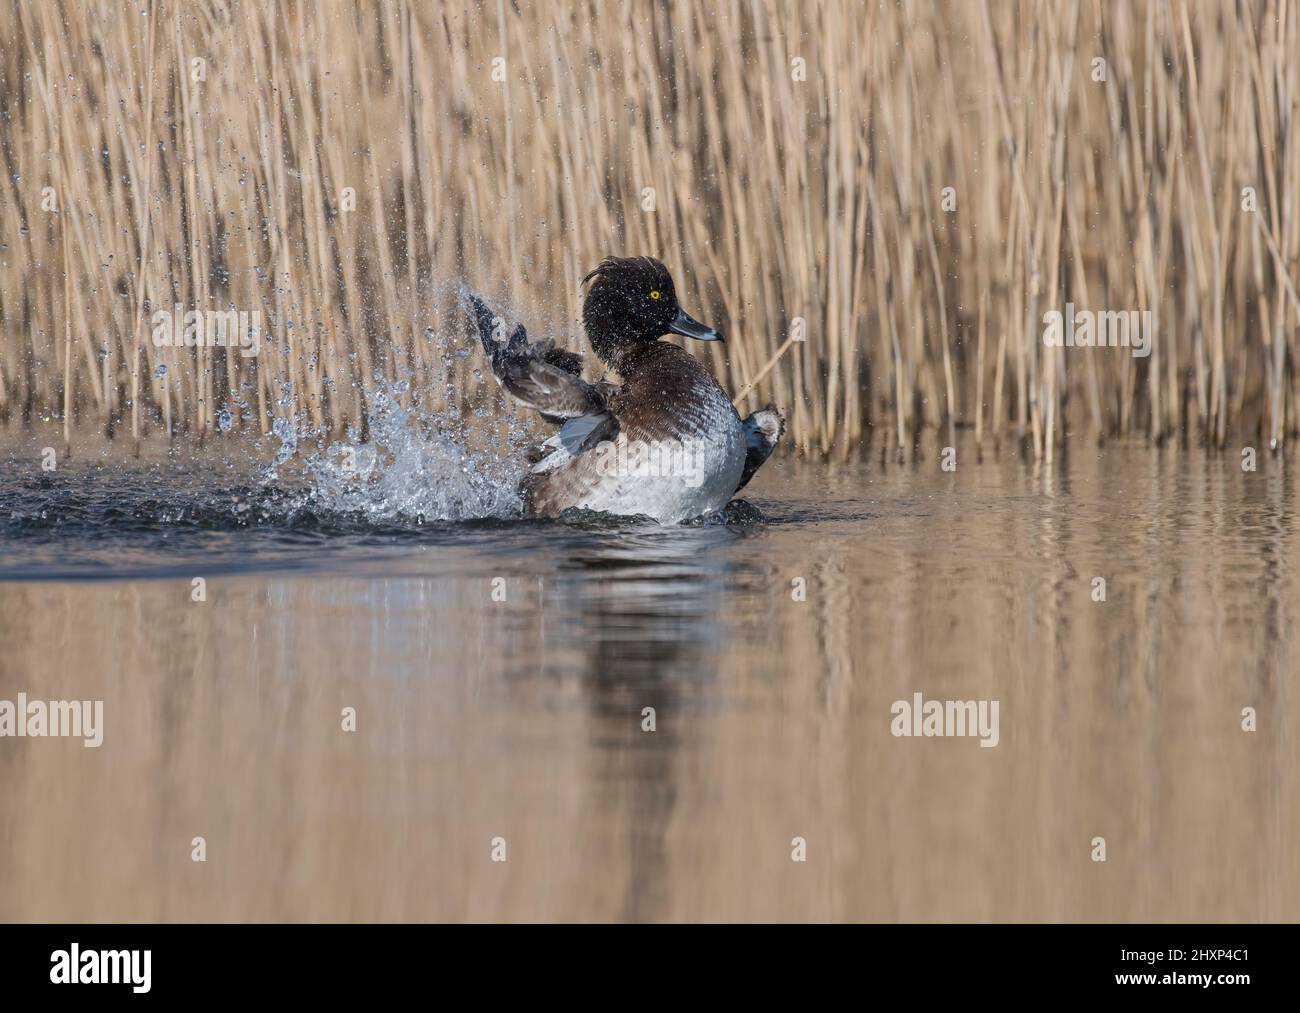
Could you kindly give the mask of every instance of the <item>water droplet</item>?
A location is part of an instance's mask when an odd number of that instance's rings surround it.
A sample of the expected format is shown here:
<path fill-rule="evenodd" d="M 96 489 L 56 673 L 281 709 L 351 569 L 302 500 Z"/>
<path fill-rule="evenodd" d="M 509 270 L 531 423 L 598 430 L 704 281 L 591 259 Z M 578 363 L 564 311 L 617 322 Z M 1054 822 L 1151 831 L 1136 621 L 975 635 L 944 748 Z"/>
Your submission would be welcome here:
<path fill-rule="evenodd" d="M 165 364 L 160 364 L 154 372 L 155 377 L 162 378 L 167 374 L 167 368 Z"/>
<path fill-rule="evenodd" d="M 219 431 L 224 433 L 230 431 L 233 426 L 233 415 L 227 410 L 223 409 L 218 413 L 216 421 Z"/>

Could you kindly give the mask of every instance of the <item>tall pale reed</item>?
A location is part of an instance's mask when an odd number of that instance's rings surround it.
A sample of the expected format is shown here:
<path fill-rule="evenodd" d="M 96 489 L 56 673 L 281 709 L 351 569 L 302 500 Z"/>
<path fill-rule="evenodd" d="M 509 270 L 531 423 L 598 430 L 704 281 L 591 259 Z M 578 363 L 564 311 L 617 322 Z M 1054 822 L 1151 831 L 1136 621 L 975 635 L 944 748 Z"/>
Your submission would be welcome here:
<path fill-rule="evenodd" d="M 606 254 L 652 253 L 667 261 L 691 310 L 728 331 L 726 350 L 706 349 L 720 378 L 751 407 L 772 399 L 788 413 L 794 443 L 808 452 L 845 454 L 870 438 L 905 451 L 923 427 L 971 427 L 980 441 L 1020 438 L 1048 460 L 1065 441 L 1125 434 L 1280 442 L 1296 429 L 1296 374 L 1289 348 L 1300 316 L 1296 285 L 1300 254 L 1300 11 L 1295 0 L 1068 0 L 790 3 L 762 0 L 517 3 L 118 2 L 1 0 L 0 14 L 0 416 L 100 427 L 122 436 L 213 433 L 222 408 L 241 401 L 257 423 L 300 410 L 319 427 L 364 425 L 367 392 L 381 377 L 411 376 L 428 405 L 489 397 L 475 359 L 449 354 L 466 340 L 450 280 L 463 277 L 576 347 L 581 275 Z M 273 342 L 254 358 L 212 348 L 154 347 L 151 315 L 175 306 L 260 311 Z M 1156 325 L 1153 354 L 1043 346 L 1043 313 L 1069 302 L 1095 310 L 1150 310 Z"/>

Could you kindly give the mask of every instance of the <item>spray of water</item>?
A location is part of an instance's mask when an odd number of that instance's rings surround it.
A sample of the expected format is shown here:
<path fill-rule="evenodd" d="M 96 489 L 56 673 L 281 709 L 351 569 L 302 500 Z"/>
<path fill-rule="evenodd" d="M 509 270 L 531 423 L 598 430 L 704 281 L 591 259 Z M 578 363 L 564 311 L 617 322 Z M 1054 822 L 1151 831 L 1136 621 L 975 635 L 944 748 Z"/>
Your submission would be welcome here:
<path fill-rule="evenodd" d="M 319 513 L 338 513 L 377 522 L 419 522 L 519 517 L 523 506 L 516 489 L 525 467 L 512 433 L 503 446 L 474 450 L 452 411 L 430 412 L 419 407 L 417 398 L 401 404 L 409 386 L 405 381 L 390 383 L 378 377 L 368 399 L 369 432 L 367 440 L 338 440 L 325 446 L 301 413 L 275 420 L 269 435 L 279 442 L 273 458 L 261 471 L 265 486 L 300 487 L 294 505 Z"/>
<path fill-rule="evenodd" d="M 315 508 L 363 516 L 373 520 L 456 520 L 515 517 L 522 514 L 522 503 L 516 490 L 524 467 L 514 452 L 474 451 L 446 425 L 447 419 L 412 408 L 402 408 L 394 390 L 379 389 L 370 397 L 370 438 L 367 443 L 337 442 L 307 458 L 304 466 L 311 480 L 310 497 Z M 282 442 L 281 452 L 291 444 Z"/>
<path fill-rule="evenodd" d="M 357 434 L 331 443 L 311 426 L 309 416 L 288 386 L 283 387 L 279 415 L 270 428 L 272 459 L 262 470 L 264 489 L 293 490 L 293 505 L 318 515 L 333 513 L 379 523 L 399 523 L 521 517 L 524 508 L 517 489 L 526 466 L 522 450 L 529 437 L 512 419 L 503 437 L 471 440 L 471 430 L 491 429 L 466 420 L 449 387 L 445 408 L 435 411 L 422 406 L 429 386 L 440 372 L 446 380 L 453 361 L 475 355 L 477 342 L 444 341 L 431 327 L 424 333 L 437 364 L 419 376 L 406 370 L 394 381 L 377 372 L 365 392 L 368 428 L 364 442 Z M 435 303 L 450 295 L 456 304 L 467 287 L 461 278 L 440 280 L 432 294 Z M 496 410 L 480 406 L 473 414 L 480 420 L 490 420 Z M 251 416 L 251 404 L 239 405 Z"/>

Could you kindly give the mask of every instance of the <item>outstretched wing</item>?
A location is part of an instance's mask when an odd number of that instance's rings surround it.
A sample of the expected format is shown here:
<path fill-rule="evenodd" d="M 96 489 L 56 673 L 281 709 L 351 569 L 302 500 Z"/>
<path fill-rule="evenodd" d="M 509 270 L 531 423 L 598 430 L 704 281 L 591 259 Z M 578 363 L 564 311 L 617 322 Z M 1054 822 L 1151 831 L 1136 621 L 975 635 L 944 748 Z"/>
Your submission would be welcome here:
<path fill-rule="evenodd" d="M 742 421 L 747 443 L 747 452 L 741 479 L 735 491 L 739 492 L 750 480 L 758 469 L 769 457 L 784 431 L 784 419 L 774 406 L 770 405 L 753 413 Z"/>
<path fill-rule="evenodd" d="M 586 416 L 605 414 L 610 384 L 591 384 L 581 378 L 582 358 L 574 352 L 556 348 L 548 342 L 529 343 L 523 325 L 517 325 L 507 336 L 505 322 L 493 313 L 479 296 L 469 291 L 464 296 L 477 326 L 481 342 L 498 383 L 515 399 L 541 413 L 546 421 L 556 424 Z"/>

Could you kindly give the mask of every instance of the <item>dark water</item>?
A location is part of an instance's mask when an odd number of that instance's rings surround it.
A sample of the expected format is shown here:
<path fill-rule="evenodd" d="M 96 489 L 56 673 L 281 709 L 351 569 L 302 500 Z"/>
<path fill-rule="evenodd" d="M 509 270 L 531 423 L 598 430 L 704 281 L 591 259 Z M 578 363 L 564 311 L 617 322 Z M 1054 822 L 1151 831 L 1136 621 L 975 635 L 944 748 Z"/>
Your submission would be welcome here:
<path fill-rule="evenodd" d="M 441 520 L 481 504 L 483 475 L 394 464 L 377 487 L 344 495 L 320 475 L 262 473 L 215 453 L 173 462 L 84 454 L 46 474 L 29 445 L 0 453 L 0 698 L 103 699 L 104 744 L 90 750 L 74 739 L 0 739 L 0 917 L 8 919 L 497 919 L 1244 920 L 1293 918 L 1300 899 L 1295 623 L 1300 619 L 1293 461 L 1267 456 L 1248 474 L 1236 456 L 1118 446 L 1071 455 L 1054 470 L 964 444 L 950 475 L 932 449 L 916 463 L 772 461 L 745 493 L 764 518 L 673 528 L 626 521 L 522 522 L 489 496 L 493 519 Z M 891 735 L 891 707 L 914 697 L 999 701 L 999 742 Z M 192 862 L 193 839 L 202 836 L 207 861 Z M 356 731 L 342 729 L 344 708 L 356 710 Z"/>

